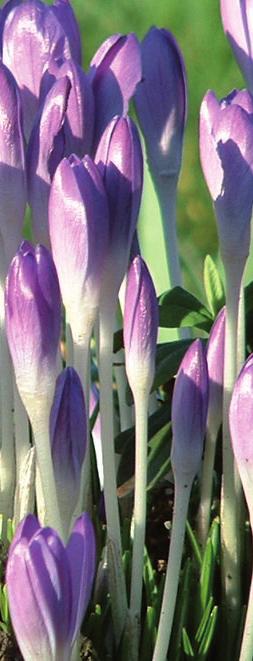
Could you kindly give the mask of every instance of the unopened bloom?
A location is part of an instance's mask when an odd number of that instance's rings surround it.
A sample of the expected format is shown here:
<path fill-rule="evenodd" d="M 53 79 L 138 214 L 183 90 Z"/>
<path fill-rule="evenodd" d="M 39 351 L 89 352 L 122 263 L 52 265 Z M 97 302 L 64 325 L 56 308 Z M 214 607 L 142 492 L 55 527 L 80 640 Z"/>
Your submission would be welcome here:
<path fill-rule="evenodd" d="M 55 82 L 55 83 L 48 93 L 39 115 L 38 115 L 31 134 L 27 152 L 27 165 L 28 199 L 32 209 L 32 215 L 33 229 L 35 240 L 49 247 L 48 210 L 48 202 L 51 180 L 59 163 L 65 155 L 66 144 L 64 130 L 68 101 L 71 86 L 69 77 L 65 76 Z"/>
<path fill-rule="evenodd" d="M 187 96 L 185 67 L 182 55 L 175 39 L 169 31 L 152 27 L 145 37 L 141 45 L 142 63 L 143 72 L 141 82 L 138 86 L 135 95 L 135 102 L 139 121 L 145 140 L 149 164 L 153 176 L 178 176 L 181 164 L 183 138 L 186 115 Z"/>
<path fill-rule="evenodd" d="M 116 34 L 111 36 L 103 43 L 95 54 L 91 62 L 89 75 L 91 80 L 95 99 L 95 142 L 96 146 L 104 130 L 115 115 L 124 115 L 128 112 L 129 102 L 134 93 L 142 75 L 141 68 L 141 62 L 140 45 L 134 33 L 126 35 Z"/>
<path fill-rule="evenodd" d="M 87 430 L 86 413 L 84 397 L 82 386 L 77 372 L 72 367 L 67 367 L 57 378 L 54 398 L 50 415 L 50 435 L 52 455 L 58 500 L 62 513 L 69 523 L 75 507 L 79 494 L 81 473 L 87 442 Z"/>
<path fill-rule="evenodd" d="M 98 311 L 104 264 L 108 241 L 108 211 L 107 200 L 102 180 L 98 169 L 88 155 L 81 161 L 75 155 L 62 160 L 56 171 L 51 188 L 49 204 L 49 213 L 50 235 L 53 255 L 58 274 L 62 296 L 75 341 L 82 337 L 90 320 L 91 330 Z"/>
<path fill-rule="evenodd" d="M 39 106 L 40 86 L 43 73 L 51 57 L 74 58 L 80 57 L 80 36 L 78 44 L 78 29 L 71 6 L 67 0 L 57 0 L 55 4 L 51 6 L 44 5 L 40 0 L 28 0 L 25 2 L 21 2 L 8 13 L 3 30 L 3 61 L 14 75 L 20 90 L 24 117 L 26 139 L 29 139 L 35 116 Z"/>
<path fill-rule="evenodd" d="M 56 371 L 56 357 L 60 333 L 60 318 L 61 310 L 59 284 L 54 264 L 50 253 L 42 246 L 34 247 L 25 240 L 21 245 L 9 268 L 6 284 L 5 298 L 6 330 L 9 347 L 13 362 L 17 384 L 22 398 L 31 397 L 53 393 Z"/>
<path fill-rule="evenodd" d="M 6 260 L 5 268 L 7 267 L 18 248 L 21 238 L 27 196 L 26 191 L 25 163 L 23 131 L 22 127 L 21 106 L 19 92 L 13 76 L 4 64 L 0 61 L 0 87 L 1 91 L 0 100 L 0 193 L 1 197 L 0 214 L 0 232 L 3 242 Z"/>
<path fill-rule="evenodd" d="M 208 415 L 209 422 L 215 429 L 217 433 L 222 420 L 223 387 L 224 359 L 225 331 L 225 306 L 220 311 L 212 327 L 209 338 L 207 348 L 207 359 L 209 382 L 209 392 Z"/>
<path fill-rule="evenodd" d="M 186 476 L 194 477 L 198 471 L 201 463 L 206 424 L 208 401 L 208 374 L 205 350 L 201 341 L 198 339 L 191 344 L 182 361 L 176 378 L 173 395 L 172 404 L 172 424 L 173 438 L 171 456 L 171 460 L 174 473 L 178 476 Z"/>
<path fill-rule="evenodd" d="M 220 246 L 222 257 L 233 259 L 246 259 L 249 253 L 250 233 L 250 224 L 253 201 L 253 99 L 248 91 L 234 92 L 220 102 L 216 98 L 214 92 L 210 91 L 205 96 L 201 105 L 200 118 L 200 152 L 202 168 L 214 205 L 217 218 Z"/>
<path fill-rule="evenodd" d="M 253 92 L 253 59 L 252 55 L 253 41 L 253 27 L 252 16 L 253 18 L 252 4 L 252 0 L 232 0 L 221 0 L 221 14 L 224 30 L 232 47 L 235 56 L 247 83 L 247 87 Z"/>
<path fill-rule="evenodd" d="M 253 478 L 253 448 L 252 439 L 253 417 L 253 355 L 251 354 L 244 365 L 236 381 L 233 392 L 231 401 L 229 417 L 231 437 L 233 450 L 248 506 L 250 514 L 251 524 L 253 526 L 253 502 L 252 498 Z"/>
<path fill-rule="evenodd" d="M 115 117 L 110 123 L 104 132 L 98 146 L 95 161 L 98 165 L 103 178 L 105 189 L 108 197 L 109 211 L 109 244 L 108 269 L 114 273 L 111 286 L 118 290 L 126 270 L 131 246 L 137 222 L 141 198 L 143 182 L 143 161 L 140 141 L 136 127 L 129 117 Z"/>
<path fill-rule="evenodd" d="M 29 514 L 18 527 L 9 551 L 6 575 L 6 579 L 12 623 L 20 649 L 25 661 L 69 661 L 72 649 L 90 598 L 95 568 L 95 540 L 93 526 L 87 514 L 82 514 L 75 523 L 66 548 L 53 528 L 41 528 L 35 516 Z"/>
<path fill-rule="evenodd" d="M 133 261 L 128 272 L 124 314 L 124 342 L 125 348 L 126 370 L 129 383 L 133 393 L 139 390 L 150 391 L 153 382 L 155 371 L 155 360 L 156 344 L 158 328 L 158 307 L 155 290 L 151 276 L 143 259 L 138 255 Z"/>

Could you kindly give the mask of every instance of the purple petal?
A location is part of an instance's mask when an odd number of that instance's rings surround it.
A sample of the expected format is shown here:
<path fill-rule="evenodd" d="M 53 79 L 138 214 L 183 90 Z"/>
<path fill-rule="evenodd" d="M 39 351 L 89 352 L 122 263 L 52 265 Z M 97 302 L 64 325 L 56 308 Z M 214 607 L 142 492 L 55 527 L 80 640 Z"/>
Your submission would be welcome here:
<path fill-rule="evenodd" d="M 219 428 L 222 420 L 223 387 L 224 357 L 225 331 L 225 306 L 220 311 L 212 327 L 209 338 L 207 348 L 207 359 L 209 382 L 209 393 L 208 416 L 214 421 L 216 420 L 217 427 Z"/>
<path fill-rule="evenodd" d="M 83 513 L 76 521 L 73 528 L 71 536 L 66 549 L 69 561 L 71 571 L 72 583 L 73 604 L 71 630 L 72 632 L 72 640 L 74 640 L 80 627 L 90 599 L 94 577 L 96 562 L 96 546 L 93 526 L 87 513 Z"/>
<path fill-rule="evenodd" d="M 72 57 L 77 63 L 81 65 L 82 61 L 82 57 L 81 36 L 79 26 L 77 21 L 72 7 L 69 0 L 55 0 L 55 2 L 51 5 L 49 9 L 53 12 L 61 25 L 65 34 L 68 38 L 70 48 Z"/>
<path fill-rule="evenodd" d="M 253 80 L 252 57 L 253 41 L 252 4 L 251 0 L 235 0 L 231 4 L 231 0 L 221 0 L 221 13 L 224 30 L 233 49 L 235 56 L 245 78 L 247 82 L 247 85 L 251 92 L 253 92 Z"/>

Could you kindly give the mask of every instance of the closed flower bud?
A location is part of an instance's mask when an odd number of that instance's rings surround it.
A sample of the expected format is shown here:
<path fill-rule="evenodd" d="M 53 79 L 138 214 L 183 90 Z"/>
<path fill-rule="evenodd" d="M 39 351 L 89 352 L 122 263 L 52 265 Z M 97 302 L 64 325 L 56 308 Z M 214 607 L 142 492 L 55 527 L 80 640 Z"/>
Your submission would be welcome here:
<path fill-rule="evenodd" d="M 50 416 L 50 434 L 54 472 L 56 483 L 58 501 L 64 522 L 70 524 L 71 519 L 79 494 L 81 473 L 87 442 L 87 431 L 86 414 L 84 398 L 82 386 L 77 372 L 72 367 L 67 367 L 57 378 L 54 398 Z"/>
<path fill-rule="evenodd" d="M 183 137 L 186 118 L 187 93 L 186 84 L 186 76 L 183 58 L 175 39 L 169 31 L 152 27 L 145 37 L 141 45 L 143 76 L 135 95 L 135 103 L 140 124 L 145 140 L 149 165 L 153 176 L 178 176 L 181 164 Z"/>
<path fill-rule="evenodd" d="M 60 332 L 60 294 L 57 275 L 51 255 L 43 246 L 34 247 L 25 240 L 21 245 L 9 268 L 6 285 L 5 297 L 6 329 L 8 342 L 13 362 L 16 379 L 21 397 L 25 402 L 27 397 L 34 400 L 41 395 L 49 397 L 53 395 L 56 372 L 56 357 Z"/>
<path fill-rule="evenodd" d="M 149 392 L 152 386 L 155 372 L 155 357 L 158 326 L 158 308 L 155 290 L 152 279 L 145 263 L 141 257 L 137 256 L 133 261 L 128 272 L 124 314 L 124 337 L 126 368 L 127 375 L 130 386 L 134 394 L 140 391 Z"/>
<path fill-rule="evenodd" d="M 84 332 L 89 319 L 92 327 L 97 315 L 100 297 L 101 284 L 108 239 L 108 213 L 107 200 L 100 173 L 88 155 L 81 162 L 77 157 L 71 156 L 62 160 L 56 171 L 52 184 L 49 205 L 49 213 L 50 235 L 53 255 L 58 274 L 63 301 L 66 308 L 74 339 L 78 342 Z"/>
<path fill-rule="evenodd" d="M 253 526 L 253 500 L 252 496 L 253 482 L 253 447 L 252 440 L 253 418 L 253 355 L 251 354 L 244 365 L 236 381 L 233 392 L 231 401 L 229 417 L 232 444 L 233 450 L 248 506 L 250 514 L 251 526 Z"/>
<path fill-rule="evenodd" d="M 29 514 L 18 527 L 10 548 L 6 574 L 6 578 L 11 617 L 14 630 L 24 661 L 31 661 L 39 658 L 43 661 L 69 661 L 75 640 L 89 601 L 94 576 L 96 551 L 93 527 L 87 514 L 83 514 L 76 521 L 66 548 L 53 528 L 42 528 L 34 516 Z"/>
<path fill-rule="evenodd" d="M 217 218 L 221 255 L 230 259 L 246 259 L 249 252 L 250 236 L 250 223 L 252 211 L 253 197 L 253 101 L 247 91 L 238 93 L 234 92 L 220 102 L 216 98 L 213 92 L 209 91 L 204 98 L 201 106 L 200 117 L 200 151 L 202 167 L 209 190 L 212 197 Z"/>
<path fill-rule="evenodd" d="M 115 115 L 124 115 L 128 112 L 129 102 L 135 91 L 138 84 L 141 79 L 141 61 L 140 46 L 134 33 L 127 35 L 115 34 L 108 38 L 100 47 L 94 56 L 91 62 L 90 74 L 95 100 L 95 145 L 97 146 L 99 140 L 104 130 Z"/>
<path fill-rule="evenodd" d="M 245 78 L 248 87 L 253 94 L 253 61 L 252 57 L 253 39 L 252 8 L 252 4 L 251 0 L 244 0 L 243 2 L 240 0 L 221 0 L 221 14 L 224 30 L 227 36 L 237 61 Z"/>
<path fill-rule="evenodd" d="M 208 401 L 208 377 L 207 364 L 205 350 L 200 340 L 196 339 L 191 345 L 187 351 L 182 361 L 176 378 L 173 395 L 172 406 L 172 426 L 173 436 L 171 456 L 172 467 L 175 476 L 187 479 L 192 478 L 196 475 L 200 467 L 203 450 L 204 439 L 206 428 L 206 424 Z"/>
<path fill-rule="evenodd" d="M 209 422 L 216 431 L 216 435 L 222 420 L 223 392 L 224 353 L 225 337 L 225 306 L 220 311 L 212 327 L 209 338 L 207 348 L 207 359 L 209 382 L 209 392 L 208 415 Z"/>
<path fill-rule="evenodd" d="M 66 76 L 56 81 L 50 90 L 46 98 L 40 113 L 37 117 L 30 139 L 28 147 L 27 158 L 28 199 L 32 209 L 33 233 L 34 231 L 35 240 L 49 247 L 48 211 L 48 201 L 51 182 L 52 178 L 59 163 L 65 155 L 65 143 L 64 124 L 71 85 L 69 80 Z"/>

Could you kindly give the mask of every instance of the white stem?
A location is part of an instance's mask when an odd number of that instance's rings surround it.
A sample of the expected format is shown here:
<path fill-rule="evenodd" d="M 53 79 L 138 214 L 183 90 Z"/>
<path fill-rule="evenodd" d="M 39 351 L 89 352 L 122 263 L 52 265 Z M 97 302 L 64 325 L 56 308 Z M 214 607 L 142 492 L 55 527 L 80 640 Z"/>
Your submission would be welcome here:
<path fill-rule="evenodd" d="M 182 284 L 182 278 L 179 257 L 176 226 L 176 209 L 177 187 L 177 177 L 173 176 L 162 176 L 154 178 L 154 183 L 160 208 L 163 230 L 169 277 L 169 289 Z"/>
<path fill-rule="evenodd" d="M 15 378 L 13 380 L 14 402 L 14 418 L 15 440 L 16 471 L 16 482 L 18 482 L 20 478 L 21 468 L 26 460 L 27 455 L 31 447 L 30 440 L 29 427 L 29 423 L 27 414 L 24 406 L 19 394 L 16 383 Z"/>
<path fill-rule="evenodd" d="M 253 572 L 252 574 L 251 583 L 248 604 L 244 629 L 241 649 L 240 654 L 239 661 L 252 661 L 253 657 L 253 625 L 252 627 L 253 619 Z"/>
<path fill-rule="evenodd" d="M 127 381 L 125 367 L 125 354 L 122 348 L 114 356 L 114 372 L 117 385 L 117 391 L 119 404 L 120 420 L 120 430 L 123 431 L 129 428 L 133 425 L 132 411 L 132 407 L 127 405 L 126 400 Z"/>
<path fill-rule="evenodd" d="M 224 260 L 224 264 L 226 280 L 226 318 L 224 364 L 223 424 L 223 486 L 221 498 L 221 531 L 223 562 L 223 580 L 228 619 L 231 623 L 231 635 L 233 635 L 240 604 L 241 589 L 240 580 L 240 546 L 238 538 L 238 519 L 240 507 L 240 484 L 237 470 L 235 465 L 231 443 L 229 424 L 229 410 L 232 392 L 237 372 L 237 336 L 239 295 L 245 262 L 240 261 L 234 262 Z"/>
<path fill-rule="evenodd" d="M 66 344 L 66 365 L 69 366 L 73 366 L 74 362 L 74 357 L 73 340 L 72 335 L 71 328 L 67 315 L 67 310 L 66 312 L 66 322 L 65 326 Z"/>
<path fill-rule="evenodd" d="M 77 343 L 74 339 L 74 366 L 79 375 L 83 386 L 86 411 L 86 421 L 87 427 L 86 432 L 86 451 L 81 474 L 80 487 L 77 509 L 74 514 L 77 516 L 83 511 L 91 511 L 92 507 L 91 488 L 91 483 L 90 448 L 90 440 L 89 417 L 89 398 L 90 376 L 90 346 L 91 330 Z"/>
<path fill-rule="evenodd" d="M 210 519 L 212 498 L 213 473 L 215 456 L 217 435 L 218 431 L 217 424 L 212 425 L 212 421 L 207 421 L 207 428 L 205 444 L 204 457 L 201 478 L 200 499 L 200 503 L 198 515 L 198 526 L 199 538 L 202 545 L 204 547 L 206 543 L 210 524 Z"/>
<path fill-rule="evenodd" d="M 36 451 L 36 457 L 38 464 L 46 510 L 46 523 L 55 529 L 64 540 L 63 530 L 57 497 L 52 458 L 49 431 L 49 417 L 51 405 L 51 400 L 41 396 L 37 398 L 33 397 L 23 400 L 27 409 L 31 421 L 33 432 Z"/>
<path fill-rule="evenodd" d="M 165 661 L 167 657 L 167 653 L 169 645 L 174 615 L 182 556 L 186 522 L 189 500 L 193 478 L 183 480 L 175 478 L 175 496 L 174 509 L 171 532 L 171 536 L 164 591 L 157 636 L 153 657 L 153 661 Z"/>
<path fill-rule="evenodd" d="M 134 530 L 133 543 L 132 566 L 130 602 L 130 615 L 133 621 L 135 620 L 138 628 L 140 624 L 140 619 L 142 596 L 142 584 L 144 553 L 146 518 L 146 505 L 147 467 L 148 406 L 149 396 L 149 392 L 138 391 L 134 394 L 136 423 L 135 430 L 135 480 L 134 503 Z"/>
<path fill-rule="evenodd" d="M 243 280 L 240 289 L 239 302 L 238 321 L 237 344 L 237 374 L 238 374 L 242 366 L 245 361 L 245 302 L 244 291 Z"/>
<path fill-rule="evenodd" d="M 112 374 L 112 357 L 113 335 L 116 306 L 116 297 L 109 303 L 105 302 L 101 307 L 100 314 L 100 346 L 99 365 L 100 387 L 100 409 L 103 463 L 104 473 L 104 492 L 108 540 L 111 559 L 118 558 L 119 566 L 118 570 L 121 574 L 121 581 L 123 588 L 123 594 L 119 595 L 115 594 L 115 583 L 111 580 L 110 590 L 112 602 L 119 603 L 120 607 L 118 612 L 113 608 L 115 618 L 114 623 L 116 637 L 119 640 L 125 625 L 127 610 L 127 603 L 122 562 L 122 551 L 119 513 L 117 495 L 117 487 L 115 465 L 113 411 Z"/>
<path fill-rule="evenodd" d="M 0 510 L 3 515 L 5 520 L 13 516 L 14 495 L 15 485 L 15 461 L 14 438 L 13 401 L 12 372 L 12 367 L 3 323 L 1 323 L 0 334 L 0 356 L 1 378 L 1 420 L 2 434 L 1 457 L 1 497 Z"/>

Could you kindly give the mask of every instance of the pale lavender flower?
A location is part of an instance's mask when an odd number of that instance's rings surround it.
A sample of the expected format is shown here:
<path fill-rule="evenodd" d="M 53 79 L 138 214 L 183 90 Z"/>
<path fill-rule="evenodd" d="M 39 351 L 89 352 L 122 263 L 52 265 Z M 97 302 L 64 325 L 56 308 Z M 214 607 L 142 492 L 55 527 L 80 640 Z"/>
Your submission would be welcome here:
<path fill-rule="evenodd" d="M 251 0 L 221 0 L 221 14 L 224 30 L 232 47 L 235 56 L 247 83 L 248 88 L 253 92 L 253 59 L 252 55 L 253 41 L 253 25 L 252 16 L 253 18 L 252 4 Z"/>
<path fill-rule="evenodd" d="M 209 382 L 209 392 L 208 415 L 209 422 L 215 429 L 217 433 L 222 420 L 223 392 L 224 355 L 225 335 L 225 306 L 220 311 L 212 327 L 209 338 L 207 348 L 207 359 Z"/>
<path fill-rule="evenodd" d="M 68 661 L 90 598 L 95 569 L 96 554 L 94 530 L 88 515 L 83 513 L 75 522 L 68 544 L 64 546 L 55 530 L 51 528 L 41 528 L 35 516 L 30 515 L 19 525 L 10 548 L 6 573 L 6 579 L 12 623 L 20 649 L 25 661 L 39 660 L 44 661 Z"/>

